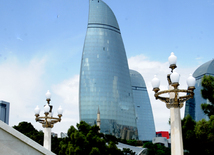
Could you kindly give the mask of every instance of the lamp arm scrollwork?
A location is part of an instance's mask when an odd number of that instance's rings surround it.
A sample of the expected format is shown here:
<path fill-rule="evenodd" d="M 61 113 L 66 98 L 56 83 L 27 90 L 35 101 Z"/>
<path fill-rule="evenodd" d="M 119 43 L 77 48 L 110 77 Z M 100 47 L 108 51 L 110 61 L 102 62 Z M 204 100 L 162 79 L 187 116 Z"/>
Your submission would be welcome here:
<path fill-rule="evenodd" d="M 162 102 L 169 103 L 169 98 L 165 97 L 155 96 L 157 100 L 158 99 L 162 101 Z"/>

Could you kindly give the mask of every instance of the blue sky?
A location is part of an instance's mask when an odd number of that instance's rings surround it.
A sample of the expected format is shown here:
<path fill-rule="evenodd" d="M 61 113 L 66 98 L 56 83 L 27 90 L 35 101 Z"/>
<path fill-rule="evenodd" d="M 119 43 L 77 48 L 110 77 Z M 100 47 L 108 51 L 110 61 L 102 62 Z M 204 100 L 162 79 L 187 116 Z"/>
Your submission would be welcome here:
<path fill-rule="evenodd" d="M 34 109 L 38 104 L 41 109 L 45 103 L 45 94 L 48 89 L 52 94 L 52 104 L 56 110 L 60 104 L 65 109 L 61 124 L 56 124 L 52 131 L 59 133 L 61 131 L 66 132 L 70 125 L 74 125 L 79 121 L 78 104 L 78 88 L 81 57 L 87 26 L 89 5 L 88 0 L 75 1 L 69 0 L 42 0 L 32 1 L 21 0 L 17 1 L 13 0 L 2 1 L 0 3 L 1 26 L 0 27 L 0 100 L 4 100 L 11 103 L 10 117 L 10 126 L 16 125 L 22 121 L 26 121 L 30 122 L 38 129 L 42 129 L 41 124 L 34 122 Z M 169 125 L 167 124 L 169 117 L 169 111 L 162 102 L 154 100 L 151 84 L 151 80 L 155 73 L 161 80 L 161 89 L 167 89 L 166 74 L 170 72 L 168 68 L 168 57 L 172 51 L 178 58 L 178 67 L 177 72 L 181 73 L 181 87 L 186 88 L 185 81 L 189 73 L 193 73 L 198 66 L 214 58 L 213 56 L 214 46 L 214 23 L 213 19 L 214 15 L 214 0 L 166 0 L 162 1 L 158 0 L 127 1 L 121 0 L 104 0 L 113 11 L 118 21 L 125 47 L 130 69 L 135 69 L 143 75 L 146 83 L 152 105 L 155 120 L 156 130 L 169 130 Z M 180 109 L 182 117 L 183 112 L 184 108 Z"/>

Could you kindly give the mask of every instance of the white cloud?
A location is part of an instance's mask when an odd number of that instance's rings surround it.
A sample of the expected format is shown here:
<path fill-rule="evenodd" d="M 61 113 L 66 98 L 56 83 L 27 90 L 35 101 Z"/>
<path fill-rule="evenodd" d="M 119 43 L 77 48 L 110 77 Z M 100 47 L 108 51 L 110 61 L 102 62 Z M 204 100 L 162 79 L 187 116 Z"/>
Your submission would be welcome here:
<path fill-rule="evenodd" d="M 143 55 L 138 55 L 128 59 L 129 67 L 131 69 L 138 71 L 143 77 L 145 81 L 150 99 L 151 104 L 152 106 L 154 119 L 155 121 L 156 131 L 160 131 L 165 130 L 163 131 L 168 131 L 170 130 L 170 126 L 168 125 L 168 121 L 170 117 L 170 110 L 166 108 L 165 103 L 162 102 L 158 100 L 155 100 L 154 93 L 152 90 L 151 80 L 153 79 L 154 75 L 157 75 L 161 82 L 160 89 L 163 90 L 167 90 L 168 88 L 167 75 L 172 71 L 169 69 L 169 65 L 168 62 L 161 63 L 161 62 L 154 61 L 150 61 L 149 58 L 148 58 Z M 175 72 L 181 73 L 180 74 L 180 88 L 185 88 L 185 90 L 187 86 L 186 83 L 186 79 L 188 78 L 189 74 L 194 72 L 194 68 L 179 68 L 179 65 Z M 184 106 L 181 110 L 181 117 L 183 118 L 184 114 L 184 110 L 185 108 Z"/>
<path fill-rule="evenodd" d="M 32 108 L 39 101 L 37 97 L 41 90 L 43 85 L 43 82 L 41 78 L 44 73 L 44 69 L 46 60 L 44 59 L 34 59 L 28 62 L 24 65 L 15 58 L 9 58 L 8 60 L 0 65 L 0 74 L 1 72 L 0 81 L 0 100 L 4 100 L 5 101 L 10 102 L 10 113 L 9 124 L 12 125 L 17 125 L 19 122 L 24 121 L 30 121 L 34 120 L 34 116 Z"/>
<path fill-rule="evenodd" d="M 60 122 L 60 126 L 59 124 L 55 126 L 53 130 L 54 130 L 58 133 L 60 133 L 60 131 L 64 132 L 68 132 L 67 131 L 71 125 L 76 126 L 76 123 L 79 123 L 79 75 L 75 75 L 75 76 L 67 80 L 65 80 L 59 84 L 53 85 L 53 92 L 57 97 L 56 96 L 56 101 L 60 102 L 62 104 L 58 104 L 54 101 L 57 104 L 54 104 L 55 110 L 58 108 L 58 105 L 61 105 L 64 110 L 63 113 L 62 121 Z"/>
<path fill-rule="evenodd" d="M 53 86 L 53 89 L 55 93 L 61 97 L 62 97 L 64 103 L 71 105 L 76 105 L 76 104 L 78 101 L 78 96 L 79 92 L 78 94 L 79 88 L 79 75 L 76 75 L 70 79 L 66 80 L 65 80 L 61 83 Z"/>
<path fill-rule="evenodd" d="M 43 130 L 42 125 L 35 121 L 34 108 L 38 105 L 41 110 L 40 115 L 43 116 L 43 107 L 46 103 L 45 99 L 45 95 L 47 87 L 50 88 L 49 83 L 45 80 L 49 78 L 52 74 L 45 70 L 47 60 L 45 58 L 41 59 L 32 59 L 31 61 L 22 63 L 18 59 L 14 58 L 10 58 L 4 63 L 0 64 L 0 72 L 2 76 L 0 76 L 0 99 L 5 101 L 10 102 L 10 114 L 9 123 L 11 126 L 16 125 L 20 122 L 24 121 L 31 122 L 37 130 Z M 77 126 L 76 125 L 79 121 L 78 95 L 79 91 L 79 75 L 75 75 L 75 76 L 58 84 L 52 84 L 50 91 L 52 95 L 50 104 L 54 106 L 53 112 L 54 117 L 57 117 L 57 110 L 60 104 L 63 109 L 63 114 L 62 121 L 54 125 L 55 127 L 51 130 L 59 134 L 61 131 L 66 132 L 71 125 Z"/>

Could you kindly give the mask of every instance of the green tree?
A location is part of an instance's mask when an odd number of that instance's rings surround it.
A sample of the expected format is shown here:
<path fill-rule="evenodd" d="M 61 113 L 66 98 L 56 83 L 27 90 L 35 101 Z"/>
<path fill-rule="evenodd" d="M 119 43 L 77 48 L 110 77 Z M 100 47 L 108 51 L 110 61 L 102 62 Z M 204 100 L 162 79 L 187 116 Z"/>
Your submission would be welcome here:
<path fill-rule="evenodd" d="M 22 133 L 28 137 L 35 141 L 41 145 L 43 145 L 44 135 L 42 131 L 39 131 L 34 128 L 32 124 L 24 121 L 22 122 L 20 122 L 16 127 L 16 125 L 12 127 Z"/>
<path fill-rule="evenodd" d="M 195 133 L 197 140 L 200 144 L 200 148 L 197 148 L 198 151 L 200 150 L 200 153 L 198 152 L 200 154 L 207 155 L 213 155 L 214 153 L 214 122 L 214 115 L 212 115 L 211 117 L 210 115 L 210 120 L 206 121 L 207 120 L 203 119 L 196 123 L 195 132 Z"/>
<path fill-rule="evenodd" d="M 160 144 L 154 144 L 151 142 L 146 142 L 143 146 L 143 147 L 148 149 L 148 155 L 170 155 L 171 153 L 171 149 L 164 146 Z"/>
<path fill-rule="evenodd" d="M 128 148 L 123 148 L 123 154 L 126 155 L 135 155 L 135 152 L 134 152 Z"/>
<path fill-rule="evenodd" d="M 209 100 L 211 104 L 209 104 L 205 103 L 201 104 L 201 107 L 205 114 L 210 117 L 212 115 L 214 115 L 214 77 L 210 75 L 205 75 L 202 79 L 202 80 L 201 84 L 203 88 L 202 88 L 201 92 L 202 96 L 204 99 L 208 99 Z"/>
<path fill-rule="evenodd" d="M 183 142 L 184 144 L 185 155 L 193 155 L 198 154 L 209 155 L 213 155 L 214 153 L 214 147 L 213 149 L 214 143 L 214 115 L 211 115 L 209 120 L 207 122 L 205 119 L 199 120 L 201 121 L 196 122 L 192 119 L 190 115 L 187 115 L 182 121 Z"/>
<path fill-rule="evenodd" d="M 110 141 L 107 146 L 107 150 L 106 155 L 116 155 L 114 154 L 119 155 L 123 155 L 123 152 L 119 149 L 117 148 L 116 144 L 111 141 Z"/>
<path fill-rule="evenodd" d="M 194 129 L 195 130 L 196 123 L 192 118 L 190 115 L 188 115 L 181 121 L 182 125 L 182 128 L 183 142 L 185 153 L 186 154 L 197 154 L 198 149 L 195 149 L 198 144 L 195 133 Z"/>
<path fill-rule="evenodd" d="M 127 140 L 127 143 L 128 145 L 137 146 L 138 142 L 137 144 L 138 141 L 133 139 L 129 140 Z"/>
<path fill-rule="evenodd" d="M 104 135 L 103 133 L 102 137 L 103 136 L 106 142 L 110 142 L 110 141 L 116 144 L 118 144 L 118 140 L 115 136 L 106 134 Z"/>
<path fill-rule="evenodd" d="M 88 125 L 86 122 L 82 121 L 78 124 L 77 125 L 77 129 L 72 126 L 69 129 L 67 133 L 68 133 L 68 138 L 63 139 L 60 143 L 60 148 L 59 155 L 90 155 L 109 155 L 114 154 L 123 155 L 122 151 L 117 148 L 115 143 L 117 143 L 117 141 L 115 137 L 111 136 L 107 136 L 101 133 L 99 133 L 99 127 L 95 125 L 93 126 Z"/>
<path fill-rule="evenodd" d="M 127 140 L 118 138 L 117 141 L 118 142 L 119 142 L 133 146 L 143 146 L 143 142 L 140 140 L 133 140 L 135 139 Z"/>
<path fill-rule="evenodd" d="M 57 154 L 59 153 L 60 149 L 59 145 L 61 140 L 63 139 L 56 137 L 54 137 L 52 135 L 51 140 L 51 151 Z"/>
<path fill-rule="evenodd" d="M 44 135 L 45 134 L 41 131 L 36 130 L 32 124 L 28 122 L 22 121 L 24 122 L 20 122 L 17 126 L 14 126 L 12 127 L 20 132 L 33 140 L 43 146 Z M 51 141 L 51 145 L 52 143 L 51 148 L 52 152 L 56 153 L 57 155 L 59 151 L 59 144 L 61 140 L 60 138 L 54 137 L 52 135 Z"/>

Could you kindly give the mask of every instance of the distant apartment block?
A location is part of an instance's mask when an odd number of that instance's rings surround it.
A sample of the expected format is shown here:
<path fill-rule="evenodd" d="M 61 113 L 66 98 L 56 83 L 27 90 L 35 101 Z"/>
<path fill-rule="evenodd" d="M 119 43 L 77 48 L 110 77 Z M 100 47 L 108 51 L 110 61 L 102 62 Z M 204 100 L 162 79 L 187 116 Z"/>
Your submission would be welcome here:
<path fill-rule="evenodd" d="M 169 135 L 169 132 L 167 131 L 158 131 L 160 132 L 156 132 L 156 137 L 153 138 L 152 143 L 155 144 L 159 144 L 164 146 L 167 147 L 171 148 L 171 139 Z"/>
<path fill-rule="evenodd" d="M 9 124 L 9 115 L 10 103 L 9 102 L 1 101 L 0 102 L 0 120 L 1 120 L 6 123 Z"/>

